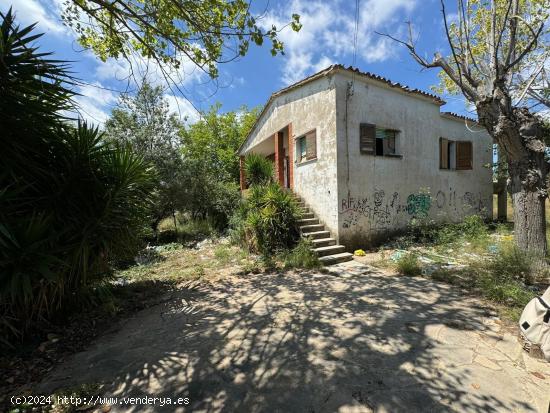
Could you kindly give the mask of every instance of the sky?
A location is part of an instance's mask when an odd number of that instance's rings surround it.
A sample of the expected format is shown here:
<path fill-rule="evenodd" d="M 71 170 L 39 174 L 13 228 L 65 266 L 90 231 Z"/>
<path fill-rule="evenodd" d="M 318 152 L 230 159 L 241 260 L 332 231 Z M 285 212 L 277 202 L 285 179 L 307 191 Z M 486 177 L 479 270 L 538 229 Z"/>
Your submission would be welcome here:
<path fill-rule="evenodd" d="M 199 112 L 208 110 L 214 103 L 221 103 L 221 111 L 239 110 L 244 105 L 251 107 L 265 104 L 271 93 L 333 64 L 352 65 L 355 57 L 355 66 L 364 71 L 369 71 L 405 85 L 427 91 L 438 82 L 436 69 L 424 70 L 410 57 L 404 47 L 374 32 L 389 33 L 396 37 L 405 38 L 408 30 L 407 21 L 411 21 L 418 50 L 429 59 L 437 51 L 448 54 L 439 0 L 360 0 L 356 49 L 354 45 L 356 6 L 354 0 L 252 0 L 252 13 L 259 16 L 258 24 L 269 29 L 273 24 L 280 29 L 291 20 L 291 14 L 298 13 L 303 26 L 299 33 L 294 33 L 288 26 L 278 34 L 285 46 L 285 55 L 271 56 L 268 41 L 263 47 L 251 46 L 247 55 L 235 61 L 219 65 L 219 78 L 214 82 L 187 61 L 183 61 L 181 68 L 173 77 L 177 86 L 167 84 L 156 66 L 137 57 L 133 65 L 135 73 L 147 73 L 148 80 L 163 87 L 171 110 L 191 124 L 200 118 Z M 117 103 L 121 92 L 135 93 L 136 85 L 128 76 L 130 66 L 127 61 L 110 59 L 105 63 L 80 46 L 73 31 L 63 25 L 60 17 L 63 0 L 0 0 L 0 11 L 5 12 L 11 5 L 16 12 L 18 21 L 22 26 L 37 22 L 39 31 L 45 35 L 37 41 L 42 51 L 53 51 L 55 58 L 70 60 L 73 73 L 80 81 L 76 89 L 80 115 L 87 120 L 100 125 L 106 120 Z M 461 96 L 443 96 L 447 103 L 441 110 L 472 116 Z M 453 2 L 449 2 L 448 19 L 456 18 L 451 7 Z"/>

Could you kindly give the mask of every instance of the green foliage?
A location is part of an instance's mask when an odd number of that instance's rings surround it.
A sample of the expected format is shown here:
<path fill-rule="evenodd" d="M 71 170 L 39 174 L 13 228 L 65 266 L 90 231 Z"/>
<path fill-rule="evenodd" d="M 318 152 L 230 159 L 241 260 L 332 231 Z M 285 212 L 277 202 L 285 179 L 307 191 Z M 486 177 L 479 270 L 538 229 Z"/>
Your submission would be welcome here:
<path fill-rule="evenodd" d="M 274 183 L 264 186 L 253 186 L 250 190 L 248 196 L 241 204 L 232 220 L 232 238 L 253 252 L 257 252 L 269 257 L 294 246 L 298 238 L 298 222 L 300 215 L 298 205 L 293 195 Z"/>
<path fill-rule="evenodd" d="M 529 282 L 535 269 L 534 266 L 535 261 L 533 254 L 519 249 L 518 247 L 509 243 L 499 245 L 498 252 L 493 259 L 487 263 L 487 270 L 495 276 L 499 281 L 525 281 Z"/>
<path fill-rule="evenodd" d="M 184 184 L 186 190 L 185 203 L 180 207 L 185 211 L 189 211 L 194 218 L 209 218 L 217 230 L 221 232 L 227 228 L 229 220 L 240 201 L 239 176 L 239 160 L 237 154 L 238 149 L 243 142 L 256 119 L 258 114 L 258 109 L 248 110 L 245 106 L 234 112 L 220 113 L 221 106 L 217 103 L 207 112 L 202 114 L 202 118 L 198 122 L 186 127 L 180 131 L 182 143 L 181 151 L 183 156 Z"/>
<path fill-rule="evenodd" d="M 260 46 L 266 38 L 272 42 L 271 54 L 283 53 L 283 43 L 277 38 L 278 30 L 274 25 L 265 30 L 250 12 L 250 3 L 244 0 L 197 0 L 175 1 L 160 0 L 152 2 L 146 2 L 135 0 L 121 0 L 114 2 L 106 2 L 99 0 L 70 0 L 63 3 L 62 17 L 65 23 L 76 31 L 81 45 L 90 49 L 104 61 L 110 57 L 114 58 L 132 56 L 134 51 L 145 57 L 170 68 L 178 68 L 183 59 L 189 59 L 214 79 L 218 74 L 217 65 L 247 54 L 250 42 Z M 299 15 L 293 14 L 290 26 L 295 31 L 300 31 Z M 82 24 L 83 14 L 86 18 L 86 24 Z M 174 74 L 169 70 L 165 77 Z"/>
<path fill-rule="evenodd" d="M 302 238 L 294 248 L 288 253 L 283 256 L 284 262 L 285 269 L 294 268 L 315 269 L 321 267 L 321 263 L 317 255 L 313 250 L 313 243 L 307 238 Z"/>
<path fill-rule="evenodd" d="M 245 159 L 245 163 L 244 167 L 247 184 L 250 186 L 259 185 L 265 185 L 273 180 L 274 172 L 274 166 L 272 162 L 260 154 L 250 153 Z"/>
<path fill-rule="evenodd" d="M 111 261 L 133 254 L 139 245 L 142 223 L 147 220 L 153 180 L 149 164 L 128 148 L 106 143 L 97 129 L 80 122 L 76 128 L 65 123 L 65 118 L 57 111 L 71 108 L 70 78 L 65 65 L 48 59 L 49 54 L 40 53 L 32 45 L 39 36 L 31 34 L 33 26 L 22 29 L 15 25 L 12 14 L 8 13 L 3 19 L 0 38 L 0 110 L 0 135 L 2 150 L 2 170 L 0 178 L 0 335 L 11 342 L 15 334 L 21 336 L 32 323 L 50 316 L 70 301 L 76 302 L 105 276 Z"/>
<path fill-rule="evenodd" d="M 415 276 L 420 275 L 422 271 L 419 262 L 417 255 L 413 253 L 408 253 L 410 254 L 405 254 L 397 260 L 396 264 L 399 273 L 403 275 L 411 276 Z"/>
<path fill-rule="evenodd" d="M 155 233 L 160 221 L 167 216 L 172 215 L 185 201 L 186 194 L 183 175 L 184 168 L 180 150 L 181 145 L 178 133 L 182 126 L 177 117 L 169 112 L 169 105 L 164 97 L 162 87 L 152 87 L 145 81 L 139 89 L 136 95 L 122 94 L 117 107 L 112 112 L 111 118 L 106 121 L 106 138 L 110 141 L 130 146 L 133 151 L 141 155 L 144 159 L 155 167 L 157 179 L 154 194 L 153 214 L 151 225 Z"/>
<path fill-rule="evenodd" d="M 244 105 L 236 111 L 221 113 L 221 104 L 212 105 L 209 111 L 202 113 L 199 121 L 185 127 L 181 132 L 183 158 L 187 161 L 195 160 L 200 169 L 200 173 L 206 173 L 210 179 L 227 182 L 239 182 L 239 160 L 236 154 L 256 120 L 259 113 L 259 108 L 249 109 Z"/>

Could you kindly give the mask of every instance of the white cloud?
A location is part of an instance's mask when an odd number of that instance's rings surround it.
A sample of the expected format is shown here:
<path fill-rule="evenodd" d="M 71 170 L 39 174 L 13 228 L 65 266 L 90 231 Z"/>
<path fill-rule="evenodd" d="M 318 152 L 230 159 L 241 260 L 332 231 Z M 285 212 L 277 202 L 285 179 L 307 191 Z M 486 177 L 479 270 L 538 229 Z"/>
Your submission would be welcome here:
<path fill-rule="evenodd" d="M 59 2 L 54 0 L 18 0 L 14 2 L 10 0 L 0 0 L 0 7 L 4 12 L 12 5 L 15 12 L 17 21 L 21 26 L 27 26 L 38 22 L 37 29 L 41 31 L 51 34 L 62 35 L 69 33 L 68 27 L 64 26 L 61 20 L 61 12 Z"/>
<path fill-rule="evenodd" d="M 189 125 L 198 121 L 200 117 L 199 113 L 188 100 L 181 97 L 170 94 L 165 94 L 164 98 L 168 101 L 170 112 L 174 113 L 179 116 L 182 121 L 186 121 Z"/>
<path fill-rule="evenodd" d="M 101 83 L 97 82 L 92 84 L 82 85 L 78 87 L 77 92 L 80 94 L 74 98 L 77 105 L 77 115 L 90 123 L 97 125 L 102 125 L 110 117 L 110 110 L 117 102 L 118 96 L 115 92 L 105 89 Z"/>
<path fill-rule="evenodd" d="M 180 87 L 185 87 L 202 81 L 208 76 L 199 67 L 186 56 L 182 56 L 179 60 L 180 64 L 178 68 L 165 66 L 161 67 L 157 61 L 153 59 L 145 58 L 137 54 L 131 56 L 129 61 L 125 59 L 116 59 L 110 58 L 105 63 L 98 60 L 97 64 L 96 73 L 97 78 L 101 80 L 121 80 L 128 81 L 132 84 L 140 83 L 142 79 L 147 78 L 148 82 L 156 86 L 166 86 L 168 83 Z"/>
<path fill-rule="evenodd" d="M 337 62 L 342 63 L 342 58 L 353 56 L 355 23 L 355 16 L 352 9 L 346 14 L 342 12 L 336 13 L 335 10 L 349 8 L 349 3 L 342 0 L 335 0 L 331 3 L 324 1 L 293 0 L 289 6 L 272 11 L 259 23 L 265 28 L 269 28 L 273 25 L 280 28 L 291 20 L 291 13 L 299 13 L 302 28 L 297 34 L 288 27 L 282 30 L 279 36 L 285 45 L 286 59 L 282 75 L 283 82 L 287 84 L 297 81 L 311 73 Z M 357 40 L 357 56 L 368 62 L 377 62 L 386 60 L 394 56 L 395 46 L 390 39 L 377 35 L 376 30 L 385 31 L 404 20 L 404 16 L 413 11 L 416 5 L 416 0 L 370 0 L 361 3 L 359 17 Z"/>

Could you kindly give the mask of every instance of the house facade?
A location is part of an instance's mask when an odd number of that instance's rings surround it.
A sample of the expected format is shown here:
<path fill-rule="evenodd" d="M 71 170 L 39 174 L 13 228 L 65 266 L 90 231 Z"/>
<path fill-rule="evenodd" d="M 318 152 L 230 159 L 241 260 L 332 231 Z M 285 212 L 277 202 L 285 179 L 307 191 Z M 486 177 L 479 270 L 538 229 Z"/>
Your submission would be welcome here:
<path fill-rule="evenodd" d="M 492 217 L 492 164 L 492 138 L 474 120 L 447 113 L 441 113 L 440 108 L 445 102 L 435 95 L 400 85 L 378 76 L 338 65 L 334 65 L 272 95 L 239 152 L 242 163 L 249 152 L 259 153 L 274 160 L 277 181 L 300 196 L 338 242 L 350 250 L 371 245 L 407 228 L 412 219 L 429 219 L 437 222 L 458 221 L 471 214 L 480 214 L 486 217 Z M 245 177 L 241 167 L 241 187 L 244 188 Z"/>

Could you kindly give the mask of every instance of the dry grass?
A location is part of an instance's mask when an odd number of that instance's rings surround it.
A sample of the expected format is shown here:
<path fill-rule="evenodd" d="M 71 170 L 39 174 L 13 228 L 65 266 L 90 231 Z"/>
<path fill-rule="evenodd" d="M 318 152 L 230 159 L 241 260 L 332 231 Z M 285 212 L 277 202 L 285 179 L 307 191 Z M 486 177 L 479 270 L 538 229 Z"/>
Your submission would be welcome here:
<path fill-rule="evenodd" d="M 215 241 L 205 243 L 200 249 L 179 247 L 175 249 L 160 250 L 158 259 L 153 262 L 143 265 L 137 265 L 116 273 L 117 278 L 131 282 L 137 282 L 147 280 L 178 283 L 184 281 L 204 279 L 212 281 L 220 278 L 229 273 L 238 272 L 250 267 L 254 260 L 242 249 L 228 244 Z"/>

